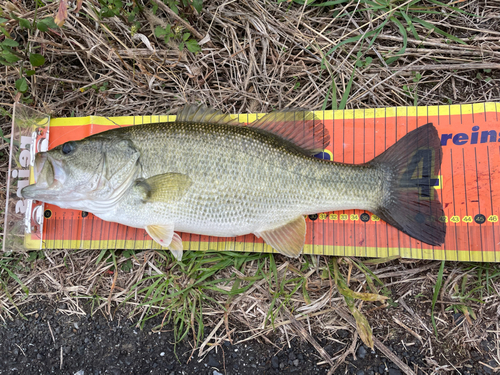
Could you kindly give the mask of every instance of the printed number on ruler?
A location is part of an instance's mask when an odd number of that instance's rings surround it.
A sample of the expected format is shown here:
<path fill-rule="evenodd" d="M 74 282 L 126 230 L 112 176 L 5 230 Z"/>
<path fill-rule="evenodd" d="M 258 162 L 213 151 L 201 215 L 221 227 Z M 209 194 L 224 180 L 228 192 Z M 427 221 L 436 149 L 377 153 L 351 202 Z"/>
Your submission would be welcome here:
<path fill-rule="evenodd" d="M 405 172 L 402 176 L 400 182 L 400 187 L 411 188 L 419 187 L 419 196 L 423 198 L 434 199 L 431 196 L 431 187 L 440 185 L 438 176 L 431 178 L 432 174 L 432 168 L 434 161 L 432 149 L 421 148 L 413 156 Z M 423 176 L 420 178 L 414 178 L 414 176 Z M 420 174 L 420 168 L 422 168 L 422 173 Z"/>

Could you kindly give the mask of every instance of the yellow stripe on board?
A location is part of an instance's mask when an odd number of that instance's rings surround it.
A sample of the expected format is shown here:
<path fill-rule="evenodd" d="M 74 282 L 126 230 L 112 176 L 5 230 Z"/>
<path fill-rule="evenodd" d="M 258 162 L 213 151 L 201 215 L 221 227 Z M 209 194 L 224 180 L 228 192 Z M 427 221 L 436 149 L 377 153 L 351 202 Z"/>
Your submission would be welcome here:
<path fill-rule="evenodd" d="M 24 245 L 25 249 L 30 250 L 40 250 L 44 248 L 42 243 L 41 243 L 40 239 L 34 239 L 30 233 L 26 233 L 24 237 Z"/>
<path fill-rule="evenodd" d="M 440 249 L 428 250 L 417 248 L 396 248 L 392 247 L 386 248 L 342 246 L 305 245 L 303 253 L 314 255 L 345 256 L 375 257 L 382 258 L 399 255 L 403 258 L 415 258 L 428 260 L 441 259 L 452 261 L 495 262 L 495 252 L 470 252 L 467 250 L 446 250 Z M 183 247 L 196 249 L 202 251 L 226 251 L 249 252 L 277 253 L 269 245 L 260 243 L 242 242 L 229 241 L 209 242 L 204 241 L 191 243 L 188 241 L 183 241 Z M 43 243 L 43 249 L 63 248 L 72 249 L 89 249 L 100 250 L 103 241 L 95 240 L 45 240 Z M 151 241 L 119 240 L 106 240 L 113 248 L 138 250 L 161 249 L 162 247 L 156 243 Z M 36 250 L 40 249 L 40 241 L 26 240 L 25 244 L 28 250 Z"/>
<path fill-rule="evenodd" d="M 175 121 L 176 116 L 168 115 L 156 115 L 152 116 L 123 116 L 110 118 L 99 116 L 76 117 L 70 118 L 59 118 L 51 119 L 50 125 L 51 127 L 72 126 L 88 126 L 92 125 L 111 126 L 121 126 L 134 124 L 135 125 L 162 122 L 170 122 Z"/>
<path fill-rule="evenodd" d="M 498 103 L 491 102 L 474 104 L 412 107 L 395 107 L 371 109 L 339 110 L 313 111 L 320 118 L 326 120 L 347 120 L 369 118 L 381 118 L 401 116 L 410 116 L 408 117 L 422 116 L 455 115 L 478 114 L 486 112 L 499 112 Z M 71 126 L 89 126 L 90 124 L 106 126 L 135 124 L 135 125 L 160 122 L 172 122 L 176 119 L 175 115 L 149 115 L 147 116 L 123 116 L 110 118 L 99 116 L 76 117 L 64 118 L 52 118 L 50 121 L 50 127 Z M 237 118 L 241 122 L 252 122 L 265 115 L 263 112 L 256 114 L 250 114 L 232 115 L 233 118 Z"/>

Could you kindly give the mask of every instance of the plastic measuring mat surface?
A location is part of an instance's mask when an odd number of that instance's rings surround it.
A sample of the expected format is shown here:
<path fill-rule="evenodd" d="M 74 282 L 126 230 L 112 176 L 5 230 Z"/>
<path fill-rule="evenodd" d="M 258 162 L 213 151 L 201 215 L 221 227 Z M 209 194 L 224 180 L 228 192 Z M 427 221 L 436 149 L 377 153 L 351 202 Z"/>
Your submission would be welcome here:
<path fill-rule="evenodd" d="M 382 221 L 372 213 L 358 210 L 318 213 L 307 218 L 307 232 L 304 253 L 309 254 L 373 257 L 401 256 L 405 258 L 500 262 L 500 116 L 500 103 L 479 103 L 481 104 L 426 107 L 407 107 L 335 111 L 316 111 L 316 116 L 323 121 L 331 136 L 329 147 L 317 156 L 339 162 L 356 164 L 370 161 L 412 130 L 431 122 L 437 128 L 442 145 L 443 157 L 439 175 L 432 168 L 432 155 L 421 151 L 415 154 L 413 177 L 435 187 L 435 197 L 442 202 L 445 215 L 439 219 L 447 224 L 446 242 L 440 247 L 431 246 L 413 239 Z M 35 153 L 49 149 L 70 140 L 75 140 L 119 126 L 131 126 L 145 123 L 173 121 L 176 116 L 158 116 L 61 118 L 51 119 L 18 104 L 13 123 L 6 212 L 4 250 L 65 248 L 72 249 L 147 249 L 160 247 L 143 230 L 103 221 L 88 212 L 61 209 L 56 206 L 20 198 L 20 190 L 35 179 L 32 168 Z M 272 248 L 253 235 L 225 238 L 180 233 L 185 250 L 225 250 L 263 252 L 272 252 Z M 239 122 L 249 123 L 261 115 L 238 115 Z M 192 150 L 193 158 L 197 158 L 197 150 Z"/>

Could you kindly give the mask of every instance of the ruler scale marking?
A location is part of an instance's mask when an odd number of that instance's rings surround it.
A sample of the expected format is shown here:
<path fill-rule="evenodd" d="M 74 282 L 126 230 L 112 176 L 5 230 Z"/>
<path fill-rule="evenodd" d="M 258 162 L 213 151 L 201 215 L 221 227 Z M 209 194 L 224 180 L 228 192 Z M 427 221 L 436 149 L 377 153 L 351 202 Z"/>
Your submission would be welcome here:
<path fill-rule="evenodd" d="M 467 191 L 466 186 L 467 188 L 465 169 L 465 153 L 463 147 L 462 150 L 462 164 L 464 180 L 464 184 L 465 190 L 464 188 L 465 201 L 464 199 L 465 205 L 465 216 L 468 217 L 469 215 L 468 208 Z M 471 253 L 470 238 L 469 223 L 470 222 L 466 221 L 467 233 L 467 241 L 469 257 L 469 261 L 472 257 Z"/>
<path fill-rule="evenodd" d="M 487 146 L 487 152 L 488 172 L 489 187 L 490 201 L 491 213 L 491 217 L 493 217 L 494 213 L 493 198 L 492 194 L 491 181 L 490 157 L 489 146 Z M 491 223 L 493 230 L 492 229 L 493 251 L 495 248 L 496 241 L 495 238 L 495 224 L 496 223 L 492 222 Z M 495 262 L 497 262 L 497 253 L 498 252 L 494 251 Z"/>

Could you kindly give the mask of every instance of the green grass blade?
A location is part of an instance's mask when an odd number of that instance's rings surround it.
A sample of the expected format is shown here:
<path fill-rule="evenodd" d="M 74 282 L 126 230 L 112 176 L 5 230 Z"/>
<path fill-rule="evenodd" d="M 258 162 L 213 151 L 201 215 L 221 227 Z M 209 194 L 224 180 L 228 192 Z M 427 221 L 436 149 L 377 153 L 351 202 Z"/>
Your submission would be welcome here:
<path fill-rule="evenodd" d="M 325 98 L 323 102 L 321 110 L 324 111 L 326 110 L 327 103 L 329 99 L 330 95 L 330 93 L 333 89 L 333 83 L 334 85 L 333 81 L 330 90 L 327 90 Z M 332 102 L 332 111 L 333 109 L 333 100 Z"/>
<path fill-rule="evenodd" d="M 310 6 L 317 7 L 324 7 L 336 5 L 346 3 L 349 1 L 347 0 L 336 0 L 332 1 L 327 1 L 323 3 L 315 4 L 309 4 Z"/>
<path fill-rule="evenodd" d="M 389 65 L 395 61 L 400 57 L 398 55 L 400 55 L 406 52 L 408 38 L 406 30 L 402 23 L 395 17 L 390 17 L 390 20 L 395 24 L 396 24 L 403 39 L 403 45 L 401 49 L 396 53 L 396 55 L 386 60 L 386 63 Z"/>
<path fill-rule="evenodd" d="M 429 0 L 429 2 L 443 7 L 449 10 L 455 11 L 455 12 L 459 13 L 472 17 L 482 17 L 473 13 L 468 12 L 456 7 L 451 6 L 442 2 L 435 0 Z"/>
<path fill-rule="evenodd" d="M 336 110 L 338 109 L 337 100 L 337 87 L 335 81 L 335 77 L 333 77 L 332 80 L 331 92 L 332 94 L 332 110 Z"/>
<path fill-rule="evenodd" d="M 432 300 L 431 309 L 431 319 L 433 327 L 436 337 L 438 336 L 437 327 L 435 322 L 434 313 L 434 309 L 442 286 L 443 280 L 443 276 L 445 261 L 442 261 L 441 264 L 434 289 L 434 292 Z"/>
<path fill-rule="evenodd" d="M 389 19 L 388 17 L 384 22 L 375 29 L 375 33 L 373 34 L 374 36 L 370 42 L 368 43 L 367 50 L 373 45 L 376 40 L 378 36 L 383 30 L 386 24 L 388 23 Z"/>
<path fill-rule="evenodd" d="M 354 77 L 356 69 L 356 67 L 354 67 L 350 78 L 345 90 L 342 96 L 341 101 L 339 105 L 339 109 L 341 110 L 345 109 L 346 104 L 351 90 Z"/>
<path fill-rule="evenodd" d="M 326 57 L 330 55 L 334 52 L 340 47 L 345 44 L 350 43 L 356 42 L 361 39 L 364 39 L 371 36 L 375 34 L 379 31 L 380 27 L 380 25 L 377 29 L 369 31 L 369 32 L 363 34 L 348 38 L 342 41 L 335 46 L 330 49 L 326 54 Z"/>
<path fill-rule="evenodd" d="M 437 27 L 429 23 L 418 18 L 412 18 L 413 22 L 415 22 L 419 23 L 430 30 L 435 32 L 445 37 L 458 43 L 463 45 L 467 45 L 468 44 L 461 39 L 445 32 Z"/>
<path fill-rule="evenodd" d="M 103 259 L 107 253 L 108 250 L 106 249 L 102 249 L 96 261 L 96 265 L 100 263 Z M 106 258 L 107 260 L 107 257 Z"/>
<path fill-rule="evenodd" d="M 407 24 L 407 25 L 411 32 L 413 36 L 416 40 L 420 40 L 420 38 L 416 29 L 410 17 L 404 12 L 398 12 L 405 20 Z"/>

